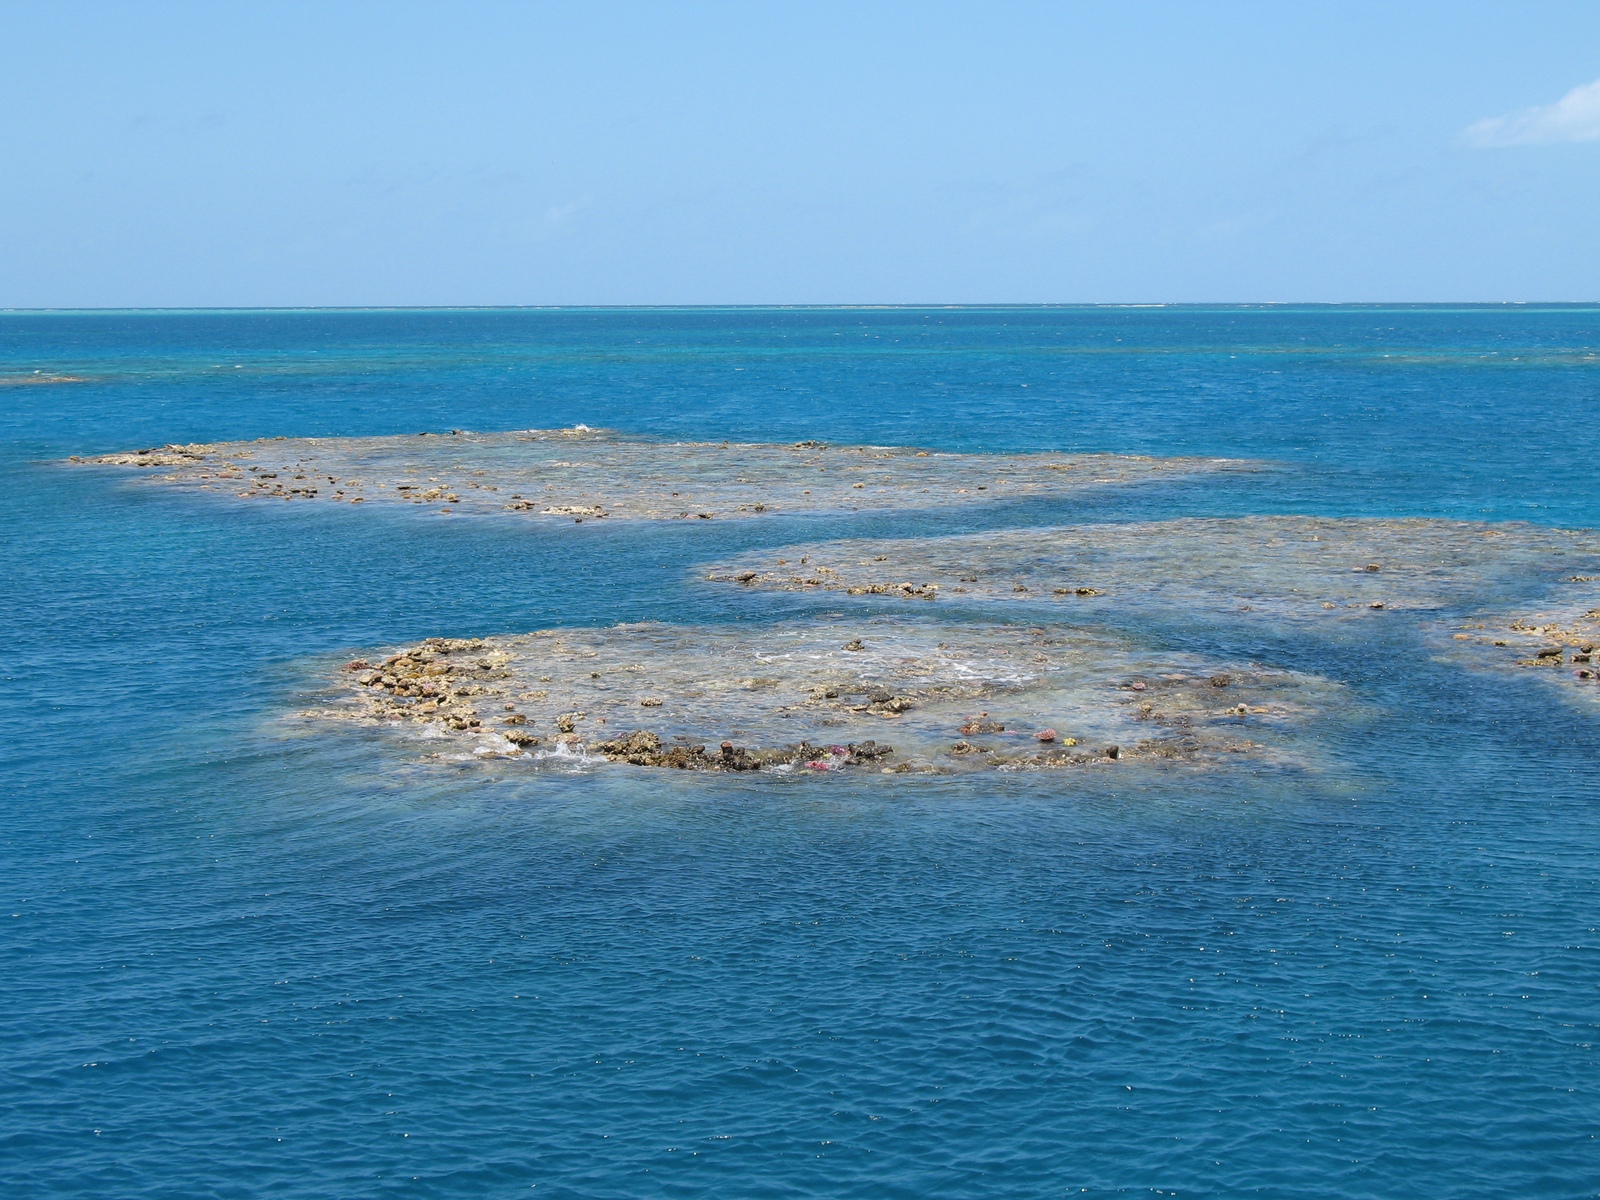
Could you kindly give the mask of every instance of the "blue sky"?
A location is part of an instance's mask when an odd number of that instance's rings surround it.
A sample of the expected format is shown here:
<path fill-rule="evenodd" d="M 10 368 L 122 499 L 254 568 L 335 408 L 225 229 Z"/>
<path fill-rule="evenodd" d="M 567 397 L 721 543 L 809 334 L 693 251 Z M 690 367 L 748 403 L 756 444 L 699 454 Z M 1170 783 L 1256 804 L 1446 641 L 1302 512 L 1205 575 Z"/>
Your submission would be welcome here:
<path fill-rule="evenodd" d="M 0 306 L 1600 300 L 1600 86 L 1600 4 L 1592 3 L 825 3 L 338 3 L 0 3 Z"/>

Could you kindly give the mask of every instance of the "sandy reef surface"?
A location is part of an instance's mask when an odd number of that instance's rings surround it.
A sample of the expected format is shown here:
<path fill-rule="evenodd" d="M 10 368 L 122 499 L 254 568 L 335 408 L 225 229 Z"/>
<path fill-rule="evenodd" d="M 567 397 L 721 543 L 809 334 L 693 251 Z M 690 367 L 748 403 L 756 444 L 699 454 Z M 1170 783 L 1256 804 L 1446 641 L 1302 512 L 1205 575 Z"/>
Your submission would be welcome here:
<path fill-rule="evenodd" d="M 888 596 L 917 601 L 957 598 L 965 602 L 1046 603 L 1092 620 L 1131 605 L 1160 606 L 1191 612 L 1253 612 L 1272 619 L 1374 618 L 1384 610 L 1432 610 L 1460 604 L 1510 582 L 1559 574 L 1571 564 L 1600 561 L 1600 538 L 1593 533 L 1439 520 L 1275 516 L 1176 520 L 1016 530 L 946 537 L 819 542 L 747 554 L 707 569 L 708 578 L 749 588 Z"/>
<path fill-rule="evenodd" d="M 810 441 L 791 445 L 669 441 L 633 438 L 581 426 L 570 429 L 487 433 L 464 432 L 359 438 L 277 438 L 243 442 L 175 445 L 72 459 L 73 464 L 137 468 L 150 483 L 216 492 L 244 499 L 424 504 L 455 513 L 519 513 L 543 519 L 728 519 L 778 512 L 890 510 L 984 503 L 1202 472 L 1255 469 L 1236 460 L 1084 454 L 970 454 L 875 446 L 832 446 Z"/>
<path fill-rule="evenodd" d="M 1349 703 L 1340 685 L 1315 676 L 1180 653 L 1150 653 L 1115 635 L 1091 630 L 948 622 L 909 617 L 812 619 L 779 627 L 642 625 L 554 630 L 477 640 L 433 639 L 346 664 L 325 702 L 302 716 L 383 724 L 418 740 L 413 749 L 458 756 L 594 758 L 696 770 L 868 770 L 893 773 L 1130 766 L 1143 761 L 1308 763 L 1296 733 L 1315 717 Z"/>
<path fill-rule="evenodd" d="M 753 589 L 889 597 L 922 606 L 936 601 L 995 606 L 998 611 L 1052 607 L 1063 620 L 1113 623 L 1124 613 L 1303 623 L 1421 620 L 1420 642 L 1457 667 L 1536 670 L 1569 695 L 1600 705 L 1600 537 L 1592 531 L 1569 531 L 1516 523 L 1491 524 L 1442 520 L 1269 516 L 1029 529 L 950 537 L 819 542 L 743 555 L 707 570 L 707 579 Z M 1538 599 L 1509 606 L 1489 599 L 1505 591 L 1532 592 Z"/>

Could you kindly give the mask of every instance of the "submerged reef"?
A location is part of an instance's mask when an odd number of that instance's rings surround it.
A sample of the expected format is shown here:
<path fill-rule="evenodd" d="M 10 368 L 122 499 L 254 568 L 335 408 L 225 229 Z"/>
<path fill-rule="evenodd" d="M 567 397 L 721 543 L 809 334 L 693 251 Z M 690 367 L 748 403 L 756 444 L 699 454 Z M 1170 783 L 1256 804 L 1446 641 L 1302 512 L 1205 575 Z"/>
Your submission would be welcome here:
<path fill-rule="evenodd" d="M 580 426 L 571 429 L 354 438 L 275 438 L 244 442 L 178 445 L 71 459 L 72 463 L 146 469 L 156 484 L 232 494 L 237 498 L 425 505 L 460 514 L 515 513 L 546 520 L 747 518 L 766 513 L 906 509 L 990 502 L 1204 471 L 1249 468 L 1236 460 L 1084 454 L 969 454 L 874 446 L 831 446 L 811 440 L 790 445 L 646 440 Z"/>
<path fill-rule="evenodd" d="M 779 627 L 630 625 L 467 640 L 437 638 L 345 665 L 330 701 L 305 716 L 387 725 L 430 739 L 447 738 L 455 755 L 535 759 L 585 757 L 645 766 L 714 771 L 870 769 L 888 773 L 937 773 L 1100 766 L 1160 760 L 1211 765 L 1244 757 L 1289 765 L 1307 762 L 1294 731 L 1344 701 L 1341 686 L 1316 676 L 1184 654 L 1147 652 L 1114 635 L 1090 631 L 883 617 L 862 621 L 818 619 Z"/>
<path fill-rule="evenodd" d="M 17 386 L 34 386 L 89 382 L 85 377 L 37 370 L 30 373 L 0 373 L 0 387 Z"/>
<path fill-rule="evenodd" d="M 966 603 L 1047 605 L 1080 619 L 1104 620 L 1127 608 L 1162 609 L 1187 614 L 1255 613 L 1270 619 L 1376 618 L 1396 610 L 1432 610 L 1483 600 L 1501 588 L 1556 575 L 1585 560 L 1600 562 L 1600 536 L 1519 524 L 1488 524 L 1439 520 L 1273 516 L 1193 519 L 1012 530 L 933 538 L 854 540 L 807 544 L 748 554 L 708 570 L 708 579 L 756 589 L 833 592 L 925 602 L 942 599 Z"/>

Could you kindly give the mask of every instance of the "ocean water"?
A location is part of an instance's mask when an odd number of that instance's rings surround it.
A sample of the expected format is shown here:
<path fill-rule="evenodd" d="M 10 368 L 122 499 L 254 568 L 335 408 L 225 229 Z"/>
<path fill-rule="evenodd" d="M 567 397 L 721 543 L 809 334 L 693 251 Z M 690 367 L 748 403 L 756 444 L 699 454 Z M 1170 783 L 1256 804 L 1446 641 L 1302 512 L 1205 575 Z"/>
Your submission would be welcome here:
<path fill-rule="evenodd" d="M 1177 1196 L 1574 1197 L 1600 1194 L 1600 747 L 1595 713 L 1527 674 L 1463 670 L 1424 651 L 1417 622 L 1132 621 L 1125 635 L 1338 680 L 1357 714 L 1328 728 L 1319 769 L 803 778 L 427 763 L 370 734 L 286 720 L 342 657 L 410 640 L 640 621 L 767 624 L 839 610 L 846 600 L 702 587 L 698 566 L 798 542 L 1248 514 L 1444 518 L 1600 529 L 1600 308 L 1271 308 L 0 313 L 0 474 L 6 498 L 0 865 L 0 1182 L 14 1196 Z M 705 522 L 545 526 L 372 506 L 262 505 L 133 485 L 118 471 L 62 468 L 60 458 L 173 442 L 563 426 L 579 423 L 665 437 L 1238 457 L 1264 468 L 954 510 Z M 1549 580 L 1531 577 L 1504 599 L 1536 604 Z"/>

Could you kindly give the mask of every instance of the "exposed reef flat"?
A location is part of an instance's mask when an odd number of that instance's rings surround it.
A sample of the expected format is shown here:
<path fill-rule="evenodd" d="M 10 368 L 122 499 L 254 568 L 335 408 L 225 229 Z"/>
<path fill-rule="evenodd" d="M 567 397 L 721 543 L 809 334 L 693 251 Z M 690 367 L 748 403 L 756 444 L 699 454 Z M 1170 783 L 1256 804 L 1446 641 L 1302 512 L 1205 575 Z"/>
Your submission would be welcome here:
<path fill-rule="evenodd" d="M 1049 605 L 1088 620 L 1111 618 L 1119 608 L 1145 606 L 1192 614 L 1253 612 L 1270 619 L 1380 618 L 1393 610 L 1429 610 L 1483 602 L 1502 589 L 1550 580 L 1586 562 L 1600 563 L 1600 539 L 1593 532 L 1557 530 L 1522 524 L 1486 524 L 1440 520 L 1246 517 L 1014 530 L 937 538 L 857 540 L 805 544 L 745 555 L 710 569 L 708 578 L 751 588 L 893 597 L 919 603 L 941 599 L 988 603 Z"/>
<path fill-rule="evenodd" d="M 1213 765 L 1245 759 L 1298 765 L 1307 761 L 1295 735 L 1308 720 L 1347 702 L 1340 686 L 1319 677 L 1178 653 L 1150 653 L 1117 636 L 1090 631 L 888 618 L 855 621 L 823 619 L 769 629 L 643 625 L 557 630 L 473 640 L 434 639 L 345 665 L 326 705 L 306 712 L 307 717 L 383 724 L 425 740 L 418 743 L 447 755 L 613 760 L 641 766 L 717 771 L 863 769 L 887 773 L 1110 767 L 1154 760 Z"/>
<path fill-rule="evenodd" d="M 69 460 L 75 463 L 143 469 L 153 483 L 229 494 L 244 499 L 423 504 L 454 513 L 516 513 L 546 520 L 743 518 L 776 511 L 799 512 L 926 508 L 1068 493 L 1078 489 L 1248 466 L 1233 460 L 1082 454 L 969 454 L 869 446 L 829 446 L 812 440 L 792 445 L 667 441 L 633 438 L 580 426 L 573 429 L 352 438 L 278 438 L 244 442 L 176 445 Z"/>
<path fill-rule="evenodd" d="M 1468 666 L 1531 671 L 1568 697 L 1589 705 L 1600 705 L 1600 575 L 1577 574 L 1559 579 L 1541 606 L 1517 611 L 1489 610 L 1457 625 L 1435 627 L 1436 638 L 1447 659 Z"/>

